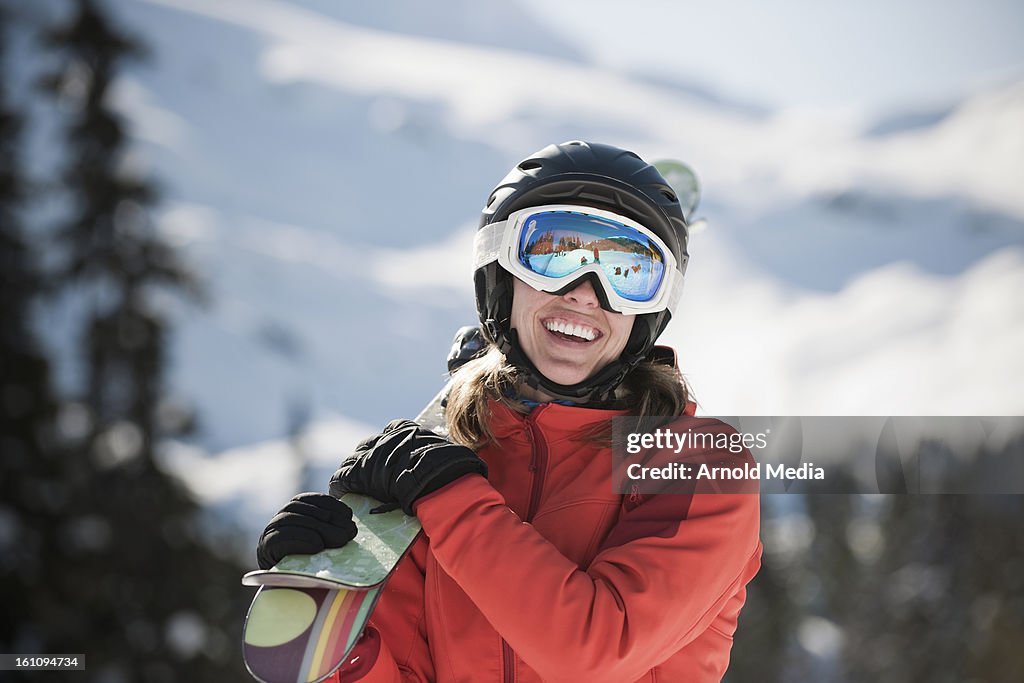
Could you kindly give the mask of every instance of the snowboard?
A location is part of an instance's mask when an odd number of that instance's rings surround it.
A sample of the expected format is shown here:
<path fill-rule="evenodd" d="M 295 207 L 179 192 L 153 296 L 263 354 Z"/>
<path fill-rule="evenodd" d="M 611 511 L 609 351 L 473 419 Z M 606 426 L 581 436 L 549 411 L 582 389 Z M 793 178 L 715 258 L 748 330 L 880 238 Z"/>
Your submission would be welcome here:
<path fill-rule="evenodd" d="M 696 174 L 691 167 L 681 161 L 666 159 L 652 163 L 662 175 L 676 194 L 688 226 L 689 234 L 696 234 L 707 228 L 708 224 L 706 219 L 693 217 L 701 199 L 701 186 Z"/>
<path fill-rule="evenodd" d="M 666 159 L 652 163 L 665 179 L 675 192 L 685 218 L 689 221 L 700 202 L 701 190 L 699 182 L 695 173 L 688 165 L 680 161 Z"/>
<path fill-rule="evenodd" d="M 328 677 L 345 661 L 365 627 L 387 579 L 418 536 L 421 528 L 418 520 L 398 510 L 375 514 L 369 512 L 382 503 L 367 496 L 347 494 L 340 499 L 351 507 L 358 532 L 355 539 L 341 548 L 329 549 L 313 555 L 288 556 L 271 569 L 249 572 L 242 579 L 242 584 L 259 588 L 246 617 L 243 635 L 243 655 L 247 668 L 254 678 L 265 683 L 314 683 Z M 444 406 L 450 384 L 446 385 L 416 418 L 416 422 L 440 434 L 445 435 Z"/>
<path fill-rule="evenodd" d="M 385 581 L 420 531 L 420 524 L 416 518 L 406 515 L 399 509 L 377 514 L 370 513 L 380 502 L 367 496 L 349 493 L 340 499 L 352 509 L 357 535 L 353 540 L 340 548 L 328 549 L 313 555 L 295 555 L 284 558 L 271 569 L 249 572 L 242 578 L 242 584 L 250 586 L 314 587 L 332 589 L 342 588 L 365 590 L 378 586 Z"/>
<path fill-rule="evenodd" d="M 266 683 L 313 683 L 329 676 L 342 664 L 362 633 L 383 586 L 367 590 L 264 586 L 257 593 L 247 614 L 243 636 L 243 653 L 246 666 L 253 677 Z"/>

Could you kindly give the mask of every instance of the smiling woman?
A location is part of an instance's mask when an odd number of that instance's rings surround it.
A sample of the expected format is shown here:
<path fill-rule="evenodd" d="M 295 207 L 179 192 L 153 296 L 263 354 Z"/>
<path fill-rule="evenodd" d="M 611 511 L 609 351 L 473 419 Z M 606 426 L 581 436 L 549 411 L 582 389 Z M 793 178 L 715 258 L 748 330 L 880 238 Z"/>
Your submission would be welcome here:
<path fill-rule="evenodd" d="M 370 681 L 720 681 L 726 669 L 747 585 L 760 568 L 759 498 L 747 494 L 621 495 L 612 485 L 611 419 L 623 415 L 659 416 L 680 432 L 721 432 L 721 421 L 697 418 L 671 351 L 654 345 L 676 308 L 687 263 L 688 226 L 675 193 L 657 170 L 631 152 L 607 145 L 574 141 L 544 148 L 518 164 L 490 194 L 474 244 L 476 301 L 486 348 L 454 373 L 446 411 L 448 439 L 408 421 L 395 421 L 360 446 L 331 479 L 332 494 L 361 493 L 416 514 L 424 530 L 385 586 L 371 624 L 334 680 Z M 261 538 L 258 554 L 265 569 L 290 553 L 310 553 L 338 545 L 337 501 L 321 494 L 304 494 L 284 507 Z M 751 457 L 715 448 L 693 448 L 690 453 L 740 465 Z"/>

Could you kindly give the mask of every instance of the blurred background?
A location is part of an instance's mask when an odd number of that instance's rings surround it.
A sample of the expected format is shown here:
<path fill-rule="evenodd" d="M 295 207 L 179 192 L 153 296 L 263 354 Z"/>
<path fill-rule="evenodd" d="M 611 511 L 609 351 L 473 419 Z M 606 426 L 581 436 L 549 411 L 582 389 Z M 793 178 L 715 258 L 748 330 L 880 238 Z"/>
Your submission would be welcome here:
<path fill-rule="evenodd" d="M 470 271 L 472 234 L 489 190 L 521 158 L 549 143 L 586 138 L 690 163 L 702 179 L 708 227 L 692 236 L 684 306 L 662 339 L 675 348 L 704 415 L 1021 415 L 1024 409 L 1024 90 L 1024 7 L 1011 0 L 882 3 L 597 1 L 384 0 L 360 4 L 321 0 L 0 0 L 0 418 L 0 652 L 87 654 L 88 681 L 248 680 L 240 658 L 240 622 L 251 595 L 238 583 L 264 522 L 295 492 L 325 489 L 326 478 L 355 442 L 395 417 L 414 415 L 444 382 L 445 355 L 456 328 L 475 322 Z M 820 495 L 763 498 L 765 558 L 736 635 L 728 681 L 1024 681 L 1024 502 L 1021 497 Z"/>

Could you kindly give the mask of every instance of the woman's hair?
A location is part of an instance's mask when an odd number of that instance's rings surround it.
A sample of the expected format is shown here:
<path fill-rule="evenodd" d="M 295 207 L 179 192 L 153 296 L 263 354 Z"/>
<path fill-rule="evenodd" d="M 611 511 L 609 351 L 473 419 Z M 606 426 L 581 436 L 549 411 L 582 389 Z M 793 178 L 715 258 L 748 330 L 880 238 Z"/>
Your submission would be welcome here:
<path fill-rule="evenodd" d="M 517 400 L 515 395 L 519 374 L 496 347 L 491 346 L 485 354 L 466 363 L 454 373 L 446 409 L 446 418 L 451 440 L 477 450 L 494 438 L 489 427 L 489 400 L 499 401 L 513 410 L 525 414 L 529 409 Z M 656 416 L 678 416 L 682 413 L 689 399 L 689 388 L 677 368 L 659 363 L 645 361 L 636 366 L 624 379 L 618 391 L 619 396 L 614 407 L 627 410 L 629 415 Z M 611 444 L 610 420 L 607 425 L 581 434 L 582 440 Z"/>

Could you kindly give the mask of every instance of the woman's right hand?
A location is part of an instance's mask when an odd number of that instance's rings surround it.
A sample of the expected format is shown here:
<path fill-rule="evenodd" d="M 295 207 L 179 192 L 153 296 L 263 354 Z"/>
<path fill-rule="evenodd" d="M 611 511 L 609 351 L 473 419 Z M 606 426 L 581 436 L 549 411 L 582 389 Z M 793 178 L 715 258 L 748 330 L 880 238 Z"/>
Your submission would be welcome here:
<path fill-rule="evenodd" d="M 339 500 L 329 495 L 318 493 L 303 493 L 294 497 L 274 516 L 261 535 L 257 547 L 257 561 L 261 569 L 270 569 L 286 556 L 294 554 L 313 554 L 329 548 L 341 547 L 353 539 L 357 533 L 351 509 Z"/>

